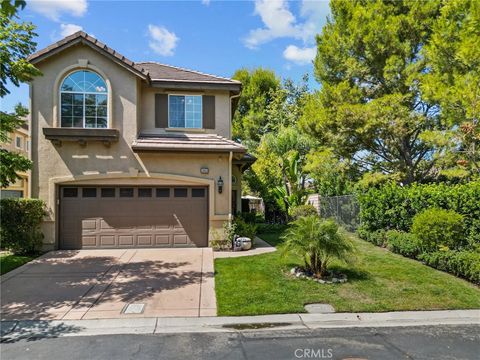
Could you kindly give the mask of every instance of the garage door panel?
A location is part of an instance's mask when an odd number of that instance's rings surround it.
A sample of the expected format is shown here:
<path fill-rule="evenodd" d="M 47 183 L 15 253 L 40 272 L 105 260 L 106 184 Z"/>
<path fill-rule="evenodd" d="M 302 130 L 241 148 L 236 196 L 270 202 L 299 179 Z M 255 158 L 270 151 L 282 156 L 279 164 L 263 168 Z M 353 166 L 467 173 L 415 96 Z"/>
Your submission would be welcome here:
<path fill-rule="evenodd" d="M 119 246 L 126 246 L 133 247 L 134 245 L 134 236 L 132 235 L 119 235 L 118 237 L 119 241 L 118 239 Z"/>
<path fill-rule="evenodd" d="M 134 197 L 128 198 L 120 198 L 117 186 L 115 191 L 116 197 L 101 198 L 101 188 L 97 188 L 97 198 L 82 197 L 82 187 L 78 187 L 78 197 L 61 197 L 60 225 L 60 247 L 67 249 L 90 248 L 113 248 L 192 246 L 208 246 L 208 213 L 207 192 L 205 188 L 203 198 L 193 197 L 191 188 L 187 188 L 187 197 L 174 197 L 174 187 L 170 187 L 170 197 L 156 197 L 154 188 L 150 193 L 152 197 L 138 197 L 138 191 L 134 190 Z"/>

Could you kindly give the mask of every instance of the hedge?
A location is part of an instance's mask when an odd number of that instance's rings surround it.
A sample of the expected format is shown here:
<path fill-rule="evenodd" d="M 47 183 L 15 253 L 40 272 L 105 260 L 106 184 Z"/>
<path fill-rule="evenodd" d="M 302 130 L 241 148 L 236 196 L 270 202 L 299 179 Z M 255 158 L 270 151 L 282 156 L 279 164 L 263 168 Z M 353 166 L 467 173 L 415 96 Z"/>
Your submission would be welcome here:
<path fill-rule="evenodd" d="M 403 187 L 394 183 L 386 184 L 379 188 L 372 188 L 365 192 L 357 194 L 360 207 L 360 220 L 364 231 L 372 232 L 378 230 L 397 230 L 406 232 L 410 230 L 414 216 L 426 209 L 434 207 L 455 211 L 463 216 L 468 239 L 471 244 L 480 242 L 480 181 L 478 180 L 469 183 L 453 185 L 445 184 L 415 184 Z"/>
<path fill-rule="evenodd" d="M 43 235 L 40 230 L 40 225 L 44 216 L 46 215 L 46 207 L 43 201 L 36 199 L 21 199 L 7 198 L 0 201 L 1 227 L 0 225 L 1 243 L 2 248 L 12 251 L 13 253 L 21 255 L 38 253 L 41 249 Z"/>
<path fill-rule="evenodd" d="M 415 235 L 395 230 L 391 230 L 386 233 L 386 238 L 387 248 L 391 251 L 402 255 L 406 257 L 415 258 L 421 253 L 420 244 L 419 239 Z"/>
<path fill-rule="evenodd" d="M 426 264 L 439 270 L 445 271 L 468 280 L 477 284 L 480 284 L 480 252 L 477 250 L 472 250 L 468 251 L 466 250 L 460 251 L 448 250 L 446 251 L 439 251 L 431 253 L 425 253 L 418 256 L 418 259 L 423 261 Z"/>

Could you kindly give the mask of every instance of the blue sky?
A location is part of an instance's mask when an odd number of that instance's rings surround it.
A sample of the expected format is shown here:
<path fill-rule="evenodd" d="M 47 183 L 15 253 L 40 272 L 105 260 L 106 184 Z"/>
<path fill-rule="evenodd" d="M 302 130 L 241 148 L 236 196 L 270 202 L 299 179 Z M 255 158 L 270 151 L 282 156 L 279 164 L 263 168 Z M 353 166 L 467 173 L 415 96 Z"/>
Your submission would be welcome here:
<path fill-rule="evenodd" d="M 33 22 L 37 27 L 38 39 L 38 49 L 43 48 L 69 34 L 81 29 L 97 38 L 133 61 L 155 61 L 228 77 L 239 67 L 253 68 L 259 66 L 272 69 L 280 76 L 299 80 L 305 72 L 310 74 L 310 84 L 312 88 L 318 87 L 314 79 L 312 62 L 315 52 L 315 34 L 320 32 L 329 12 L 328 0 L 312 0 L 292 1 L 280 0 L 224 1 L 203 0 L 193 1 L 117 1 L 73 0 L 27 1 L 27 7 L 19 14 L 21 20 Z M 28 104 L 28 87 L 24 85 L 19 88 L 9 86 L 11 94 L 2 99 L 1 110 L 10 111 L 17 102 Z"/>

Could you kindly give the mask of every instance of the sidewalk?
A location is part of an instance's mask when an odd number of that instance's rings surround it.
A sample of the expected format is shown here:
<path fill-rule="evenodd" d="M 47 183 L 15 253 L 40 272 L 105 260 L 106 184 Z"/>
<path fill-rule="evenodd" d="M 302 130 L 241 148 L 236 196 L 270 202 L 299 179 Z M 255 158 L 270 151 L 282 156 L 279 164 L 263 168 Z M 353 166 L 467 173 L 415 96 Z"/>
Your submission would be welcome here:
<path fill-rule="evenodd" d="M 332 328 L 371 327 L 424 326 L 433 325 L 464 325 L 469 324 L 480 325 L 480 310 L 449 310 L 445 311 L 414 311 L 379 313 L 343 313 L 321 314 L 290 314 L 232 317 L 176 318 L 142 318 L 120 319 L 29 321 L 1 321 L 1 333 L 3 340 L 7 342 L 36 337 L 88 336 L 99 335 L 128 334 L 194 333 L 213 332 L 235 332 L 243 330 L 284 330 Z"/>

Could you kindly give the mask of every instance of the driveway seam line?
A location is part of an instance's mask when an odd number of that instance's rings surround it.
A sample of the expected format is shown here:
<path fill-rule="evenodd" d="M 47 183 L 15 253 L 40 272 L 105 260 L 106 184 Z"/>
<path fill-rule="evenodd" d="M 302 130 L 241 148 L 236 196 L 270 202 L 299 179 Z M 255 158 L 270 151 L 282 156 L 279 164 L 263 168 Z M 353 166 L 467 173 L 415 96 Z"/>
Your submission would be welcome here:
<path fill-rule="evenodd" d="M 73 311 L 76 306 L 80 303 L 82 299 L 84 299 L 93 288 L 99 284 L 94 284 L 79 298 L 61 318 L 62 321 L 71 311 Z M 98 280 L 102 280 L 115 265 L 110 265 L 112 266 L 109 266 L 107 270 L 106 270 L 102 273 L 100 273 L 97 279 Z M 125 254 L 127 250 L 126 250 L 117 258 L 120 259 Z M 83 316 L 90 310 L 88 310 L 82 315 L 81 319 L 83 319 Z M 87 272 L 90 273 L 95 273 L 93 272 Z"/>
<path fill-rule="evenodd" d="M 81 319 L 83 319 L 86 314 L 92 309 L 95 304 L 97 304 L 100 299 L 104 294 L 111 286 L 116 279 L 122 271 L 126 264 L 127 265 L 137 252 L 137 250 L 136 250 L 129 259 L 126 263 L 122 264 L 117 272 L 110 282 L 103 290 L 100 294 L 95 300 L 88 308 L 82 316 Z M 124 255 L 127 252 L 125 251 Z M 113 264 L 112 267 L 114 266 Z"/>
<path fill-rule="evenodd" d="M 202 296 L 203 278 L 203 263 L 204 249 L 202 249 L 201 256 L 201 262 L 200 281 L 199 298 L 198 313 L 198 317 L 200 317 L 201 312 L 202 300 Z"/>

